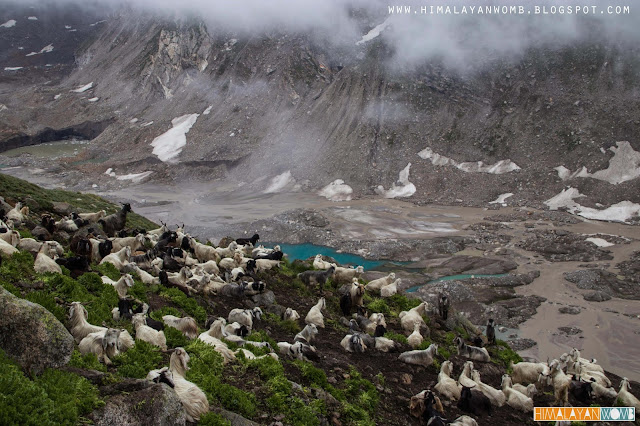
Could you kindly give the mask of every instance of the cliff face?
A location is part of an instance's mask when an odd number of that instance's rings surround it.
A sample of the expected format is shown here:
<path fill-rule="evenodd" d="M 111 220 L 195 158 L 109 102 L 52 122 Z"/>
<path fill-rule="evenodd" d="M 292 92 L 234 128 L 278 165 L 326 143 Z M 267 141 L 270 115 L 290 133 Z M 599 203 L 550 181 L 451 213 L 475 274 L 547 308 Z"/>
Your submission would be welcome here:
<path fill-rule="evenodd" d="M 250 37 L 222 32 L 197 20 L 170 20 L 121 9 L 99 18 L 106 20 L 90 28 L 86 23 L 82 40 L 67 40 L 66 48 L 38 55 L 61 64 L 46 68 L 1 52 L 3 66 L 25 66 L 20 71 L 4 72 L 0 85 L 0 103 L 6 105 L 0 130 L 3 141 L 20 134 L 36 135 L 46 127 L 58 129 L 87 121 L 115 120 L 98 138 L 94 156 L 109 159 L 100 170 L 116 165 L 122 174 L 153 169 L 158 177 L 173 180 L 232 177 L 264 189 L 273 177 L 291 171 L 290 185 L 299 184 L 304 190 L 316 190 L 339 178 L 352 187 L 355 195 L 412 193 L 412 201 L 483 204 L 511 192 L 510 204 L 542 203 L 570 185 L 588 196 L 582 205 L 610 204 L 623 200 L 638 202 L 637 179 L 618 183 L 571 175 L 586 165 L 589 174 L 607 167 L 617 141 L 626 141 L 638 152 L 640 57 L 637 47 L 588 40 L 564 49 L 531 48 L 515 61 L 496 61 L 481 71 L 463 74 L 434 62 L 404 71 L 392 65 L 393 50 L 380 37 L 349 49 L 320 43 L 310 36 L 283 32 Z M 186 144 L 171 164 L 160 161 L 149 144 L 172 127 L 172 119 L 199 113 L 185 135 Z M 63 25 L 61 16 L 42 14 L 43 31 Z M 569 180 L 562 180 L 555 168 L 565 166 Z M 90 90 L 71 92 L 92 82 Z M 19 43 L 19 36 L 13 35 L 12 47 Z M 73 50 L 73 66 L 67 55 Z M 3 28 L 2 38 L 12 29 Z"/>

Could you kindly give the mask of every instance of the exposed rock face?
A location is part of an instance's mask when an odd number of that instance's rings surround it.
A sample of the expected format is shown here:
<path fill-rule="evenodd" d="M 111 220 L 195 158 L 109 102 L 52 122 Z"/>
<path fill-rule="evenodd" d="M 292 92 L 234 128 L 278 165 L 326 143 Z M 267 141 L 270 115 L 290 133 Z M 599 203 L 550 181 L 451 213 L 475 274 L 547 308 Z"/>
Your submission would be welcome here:
<path fill-rule="evenodd" d="M 132 425 L 169 426 L 186 424 L 186 416 L 183 406 L 174 390 L 165 384 L 157 384 L 141 380 L 128 379 L 118 384 L 117 388 L 104 389 L 105 393 L 120 392 L 108 399 L 106 405 L 94 413 L 95 424 L 101 426 Z"/>
<path fill-rule="evenodd" d="M 599 291 L 591 291 L 593 292 L 586 293 L 583 297 L 584 299 L 588 301 L 601 302 L 606 301 L 611 299 L 611 296 L 603 292 Z"/>
<path fill-rule="evenodd" d="M 586 236 L 562 230 L 554 231 L 534 231 L 530 237 L 518 245 L 527 250 L 539 253 L 547 259 L 551 261 L 575 261 L 590 262 L 600 260 L 609 260 L 613 259 L 610 251 L 601 249 L 594 244 L 585 240 Z"/>
<path fill-rule="evenodd" d="M 610 296 L 631 299 L 640 299 L 640 287 L 636 283 L 621 279 L 625 277 L 615 275 L 608 271 L 597 269 L 590 269 L 588 270 L 581 270 L 564 274 L 564 278 L 568 281 L 576 284 L 578 288 L 588 290 L 593 290 Z"/>
<path fill-rule="evenodd" d="M 47 310 L 39 305 L 19 298 L 0 287 L 0 347 L 25 370 L 37 374 L 42 372 L 46 368 L 55 368 L 65 366 L 69 361 L 74 348 L 74 342 L 73 338 L 63 325 Z"/>

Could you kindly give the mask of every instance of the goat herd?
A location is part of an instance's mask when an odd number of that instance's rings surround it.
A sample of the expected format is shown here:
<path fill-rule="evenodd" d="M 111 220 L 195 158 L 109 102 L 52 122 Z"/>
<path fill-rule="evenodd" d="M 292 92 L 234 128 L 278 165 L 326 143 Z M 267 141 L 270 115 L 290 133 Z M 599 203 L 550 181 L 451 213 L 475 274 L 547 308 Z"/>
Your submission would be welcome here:
<path fill-rule="evenodd" d="M 251 345 L 270 348 L 267 356 L 279 359 L 269 343 L 245 340 L 255 324 L 263 315 L 261 308 L 231 310 L 227 318 L 211 318 L 205 325 L 206 331 L 199 334 L 197 321 L 190 317 L 162 316 L 162 322 L 149 318 L 147 305 L 126 294 L 134 284 L 133 273 L 146 285 L 159 284 L 177 288 L 189 296 L 199 294 L 206 297 L 225 296 L 239 299 L 264 292 L 267 284 L 258 278 L 259 273 L 279 266 L 284 255 L 278 246 L 271 249 L 256 245 L 259 236 L 237 239 L 224 248 L 203 244 L 184 232 L 184 224 L 172 232 L 164 223 L 160 228 L 147 231 L 139 229 L 125 231 L 126 218 L 132 207 L 125 203 L 116 214 L 108 215 L 103 212 L 73 214 L 56 222 L 50 215 L 43 215 L 39 224 L 30 230 L 34 238 L 22 238 L 14 228 L 28 223 L 29 208 L 17 203 L 13 208 L 3 202 L 0 225 L 0 252 L 7 257 L 20 250 L 28 251 L 35 257 L 34 268 L 37 273 L 62 273 L 61 264 L 76 277 L 89 270 L 91 263 L 110 263 L 123 274 L 115 281 L 103 275 L 103 283 L 114 287 L 120 300 L 112 312 L 115 320 L 131 319 L 136 338 L 168 350 L 163 328 L 168 326 L 179 330 L 189 339 L 200 339 L 221 354 L 225 363 L 233 362 L 240 351 L 248 359 L 258 358 L 242 346 Z M 577 348 L 548 363 L 520 362 L 512 366 L 513 375 L 503 375 L 501 389 L 496 389 L 482 382 L 473 362 L 490 362 L 489 352 L 477 340 L 472 347 L 457 336 L 454 341 L 459 355 L 468 359 L 457 381 L 452 378 L 453 364 L 447 360 L 442 363 L 435 390 L 424 390 L 411 399 L 410 412 L 430 424 L 476 425 L 476 420 L 466 415 L 450 422 L 439 416 L 443 413 L 440 398 L 458 402 L 459 409 L 477 415 L 490 414 L 493 406 L 508 405 L 524 412 L 533 411 L 535 393 L 545 386 L 552 386 L 556 404 L 567 405 L 569 393 L 585 404 L 593 397 L 619 398 L 624 405 L 640 408 L 640 403 L 628 390 L 628 379 L 623 379 L 618 393 L 613 389 L 601 366 L 581 357 Z M 319 254 L 313 261 L 314 269 L 298 274 L 298 278 L 307 285 L 322 285 L 330 278 L 341 287 L 340 307 L 345 317 L 340 320 L 350 329 L 340 344 L 348 352 L 362 353 L 368 350 L 398 351 L 400 344 L 385 337 L 386 323 L 383 313 L 364 314 L 363 297 L 366 291 L 389 297 L 397 293 L 400 281 L 393 273 L 365 284 L 359 283 L 364 268 L 344 268 L 327 262 Z M 113 357 L 133 347 L 134 339 L 127 331 L 89 324 L 87 311 L 79 301 L 69 304 L 69 327 L 81 353 L 95 353 L 104 364 L 110 364 Z M 205 393 L 185 378 L 190 356 L 183 348 L 173 348 L 169 366 L 149 372 L 148 379 L 169 384 L 183 403 L 189 421 L 196 421 L 210 409 Z M 415 349 L 423 343 L 424 316 L 433 311 L 426 301 L 399 314 L 400 323 L 413 350 L 401 353 L 399 361 L 425 367 L 432 365 L 439 346 L 432 343 L 426 350 Z M 318 359 L 313 341 L 324 324 L 325 297 L 321 297 L 305 316 L 306 327 L 294 337 L 292 342 L 278 342 L 279 355 L 308 360 Z M 446 321 L 449 307 L 447 296 L 441 296 L 437 312 Z M 292 308 L 285 308 L 282 319 L 297 321 L 301 316 Z M 494 322 L 490 319 L 487 329 L 487 342 L 495 343 Z M 74 256 L 64 257 L 64 247 L 54 239 L 67 241 Z M 232 351 L 225 341 L 236 343 L 240 349 Z"/>

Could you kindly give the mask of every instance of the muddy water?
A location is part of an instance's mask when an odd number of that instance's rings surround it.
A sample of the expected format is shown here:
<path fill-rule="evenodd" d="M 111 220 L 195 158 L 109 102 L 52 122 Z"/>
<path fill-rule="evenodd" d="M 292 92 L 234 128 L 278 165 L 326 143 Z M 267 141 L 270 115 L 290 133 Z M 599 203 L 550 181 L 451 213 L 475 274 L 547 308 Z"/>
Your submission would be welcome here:
<path fill-rule="evenodd" d="M 72 157 L 78 155 L 79 152 L 89 147 L 92 143 L 91 141 L 76 139 L 56 141 L 36 145 L 26 146 L 9 150 L 2 153 L 2 155 L 9 157 L 17 157 L 24 154 L 28 154 L 40 158 L 47 158 L 53 160 L 66 157 Z"/>

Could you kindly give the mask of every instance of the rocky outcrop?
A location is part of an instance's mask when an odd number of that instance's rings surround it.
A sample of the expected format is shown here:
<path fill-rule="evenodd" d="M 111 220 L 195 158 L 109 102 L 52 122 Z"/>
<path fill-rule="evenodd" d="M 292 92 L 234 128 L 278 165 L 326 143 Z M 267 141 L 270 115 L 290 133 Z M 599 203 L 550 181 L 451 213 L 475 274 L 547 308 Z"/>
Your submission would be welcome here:
<path fill-rule="evenodd" d="M 625 280 L 623 276 L 618 276 L 608 271 L 597 269 L 589 269 L 587 270 L 580 270 L 564 274 L 564 278 L 568 281 L 576 284 L 578 288 L 586 290 L 592 290 L 609 296 L 631 299 L 640 299 L 640 287 L 636 283 Z M 589 296 L 599 298 L 601 296 Z"/>
<path fill-rule="evenodd" d="M 63 325 L 47 310 L 40 305 L 18 298 L 0 286 L 0 347 L 25 370 L 37 374 L 43 372 L 45 368 L 55 368 L 64 366 L 69 362 L 74 348 L 74 342 L 73 338 Z"/>
<path fill-rule="evenodd" d="M 183 406 L 174 390 L 165 384 L 157 384 L 143 380 L 126 379 L 115 386 L 102 388 L 100 392 L 104 394 L 117 393 L 108 399 L 105 406 L 93 413 L 95 424 L 99 426 L 134 425 L 165 426 L 186 425 L 186 416 Z"/>
<path fill-rule="evenodd" d="M 614 259 L 610 251 L 601 249 L 594 244 L 586 240 L 586 236 L 569 232 L 564 230 L 552 230 L 550 231 L 533 231 L 531 236 L 518 244 L 520 247 L 540 254 L 550 261 L 576 261 L 589 262 L 601 260 L 609 260 Z"/>

